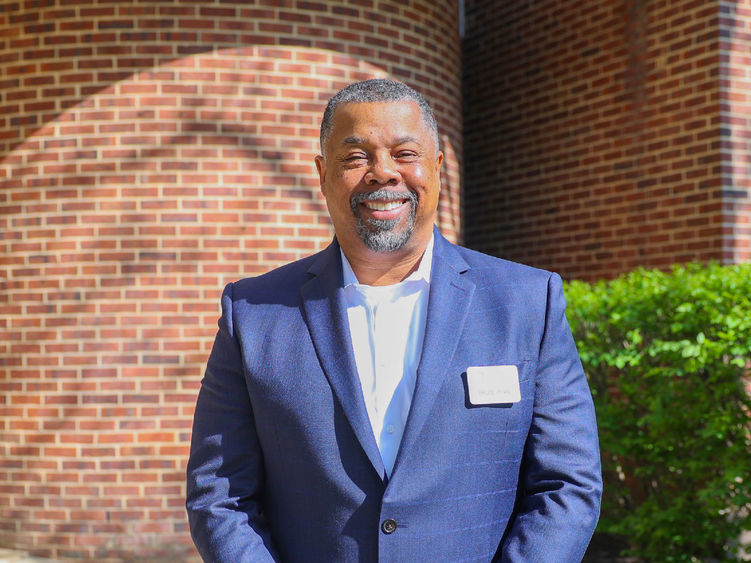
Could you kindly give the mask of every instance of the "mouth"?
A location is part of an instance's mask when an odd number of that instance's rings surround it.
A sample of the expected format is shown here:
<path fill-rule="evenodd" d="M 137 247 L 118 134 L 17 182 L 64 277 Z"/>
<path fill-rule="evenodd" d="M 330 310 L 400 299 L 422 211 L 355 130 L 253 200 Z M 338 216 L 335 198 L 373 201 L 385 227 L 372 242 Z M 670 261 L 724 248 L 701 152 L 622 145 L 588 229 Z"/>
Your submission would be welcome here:
<path fill-rule="evenodd" d="M 374 211 L 392 211 L 397 209 L 411 200 L 405 198 L 405 199 L 393 200 L 386 201 L 380 200 L 367 200 L 360 203 L 365 207 Z"/>
<path fill-rule="evenodd" d="M 372 192 L 353 195 L 350 202 L 353 211 L 357 216 L 361 213 L 371 214 L 379 218 L 387 219 L 387 216 L 397 215 L 403 211 L 403 208 L 409 209 L 417 207 L 417 198 L 415 194 L 411 192 L 404 192 L 385 189 L 381 189 Z"/>

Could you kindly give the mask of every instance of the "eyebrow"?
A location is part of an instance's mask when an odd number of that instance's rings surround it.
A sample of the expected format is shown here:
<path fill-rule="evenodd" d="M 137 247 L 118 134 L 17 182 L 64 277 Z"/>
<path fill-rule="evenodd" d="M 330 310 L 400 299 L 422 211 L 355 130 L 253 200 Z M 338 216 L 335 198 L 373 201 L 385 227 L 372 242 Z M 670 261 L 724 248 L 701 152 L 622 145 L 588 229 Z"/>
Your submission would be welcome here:
<path fill-rule="evenodd" d="M 345 138 L 341 141 L 341 145 L 357 145 L 366 143 L 366 139 L 362 137 L 350 136 Z M 419 145 L 421 144 L 417 138 L 408 135 L 396 139 L 394 145 L 400 145 L 406 143 L 413 142 Z"/>
<path fill-rule="evenodd" d="M 365 139 L 361 137 L 350 136 L 345 138 L 341 141 L 341 145 L 346 145 L 363 144 L 365 141 Z"/>

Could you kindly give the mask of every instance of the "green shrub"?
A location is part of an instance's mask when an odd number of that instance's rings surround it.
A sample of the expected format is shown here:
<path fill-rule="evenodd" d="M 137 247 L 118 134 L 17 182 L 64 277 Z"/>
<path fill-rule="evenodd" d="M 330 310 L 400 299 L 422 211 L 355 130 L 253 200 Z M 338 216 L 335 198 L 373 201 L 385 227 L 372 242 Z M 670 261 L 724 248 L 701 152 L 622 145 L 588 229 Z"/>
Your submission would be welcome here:
<path fill-rule="evenodd" d="M 748 394 L 751 370 L 751 265 L 675 267 L 670 273 L 640 270 L 609 282 L 567 284 L 568 316 L 593 393 L 598 416 L 605 486 L 599 531 L 624 536 L 632 546 L 631 554 L 655 562 L 734 561 L 740 531 L 751 529 L 751 401 Z"/>

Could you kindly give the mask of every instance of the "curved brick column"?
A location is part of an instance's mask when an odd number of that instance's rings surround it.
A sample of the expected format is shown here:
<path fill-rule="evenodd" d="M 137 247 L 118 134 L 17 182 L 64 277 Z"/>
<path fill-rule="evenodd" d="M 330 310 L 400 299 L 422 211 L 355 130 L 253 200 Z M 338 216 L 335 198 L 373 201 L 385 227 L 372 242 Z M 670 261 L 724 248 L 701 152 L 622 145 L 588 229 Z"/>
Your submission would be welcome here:
<path fill-rule="evenodd" d="M 176 561 L 193 557 L 184 514 L 184 472 L 194 400 L 216 325 L 219 292 L 225 282 L 256 273 L 320 249 L 330 241 L 331 230 L 313 167 L 320 115 L 327 97 L 349 81 L 376 76 L 396 77 L 420 89 L 436 108 L 447 161 L 440 211 L 441 227 L 453 239 L 459 231 L 461 138 L 458 19 L 454 1 L 417 0 L 404 9 L 401 2 L 238 2 L 90 2 L 5 3 L 0 9 L 0 365 L 0 544 L 66 560 L 121 561 L 125 560 Z"/>

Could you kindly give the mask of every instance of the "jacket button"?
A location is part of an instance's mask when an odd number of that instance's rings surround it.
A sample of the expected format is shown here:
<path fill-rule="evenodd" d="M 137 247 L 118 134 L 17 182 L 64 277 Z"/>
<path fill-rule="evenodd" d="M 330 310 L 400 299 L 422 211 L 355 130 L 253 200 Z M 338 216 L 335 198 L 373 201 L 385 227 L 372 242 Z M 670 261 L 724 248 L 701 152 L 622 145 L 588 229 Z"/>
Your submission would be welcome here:
<path fill-rule="evenodd" d="M 397 528 L 397 522 L 393 519 L 390 518 L 383 521 L 381 525 L 382 531 L 386 534 L 390 534 L 394 532 Z"/>

